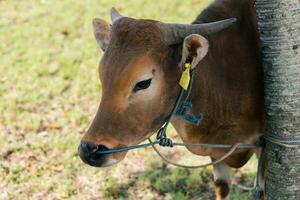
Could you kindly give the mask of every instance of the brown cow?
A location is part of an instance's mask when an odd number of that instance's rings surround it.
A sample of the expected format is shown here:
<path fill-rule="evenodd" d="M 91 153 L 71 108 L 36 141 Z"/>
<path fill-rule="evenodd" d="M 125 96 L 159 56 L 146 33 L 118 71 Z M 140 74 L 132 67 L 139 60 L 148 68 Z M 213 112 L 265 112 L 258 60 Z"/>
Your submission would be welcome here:
<path fill-rule="evenodd" d="M 254 143 L 262 133 L 265 125 L 264 111 L 262 70 L 259 47 L 259 38 L 256 21 L 255 11 L 251 0 L 217 0 L 203 11 L 191 25 L 167 24 L 153 20 L 135 19 L 121 16 L 112 8 L 112 18 L 113 22 L 111 26 L 101 19 L 95 19 L 93 23 L 95 36 L 98 43 L 105 52 L 99 66 L 100 79 L 103 87 L 102 98 L 98 111 L 89 129 L 83 138 L 78 150 L 82 160 L 89 165 L 100 167 L 112 165 L 122 160 L 125 156 L 126 152 L 107 155 L 94 154 L 95 149 L 109 149 L 127 146 L 139 143 L 147 138 L 160 128 L 171 110 L 174 104 L 180 88 L 178 83 L 182 70 L 179 63 L 191 62 L 195 72 L 195 78 L 190 97 L 193 107 L 190 113 L 197 114 L 201 112 L 205 113 L 205 119 L 198 127 L 179 117 L 173 118 L 172 123 L 180 135 L 183 141 L 189 143 L 210 143 L 215 144 Z M 244 165 L 253 154 L 254 150 L 243 149 L 237 151 L 223 162 L 214 166 L 214 177 L 216 185 L 216 199 L 224 199 L 228 196 L 230 185 L 230 167 L 238 168 Z M 215 160 L 225 154 L 226 150 L 220 149 L 188 148 L 195 154 L 210 157 Z M 232 26 L 226 29 L 232 21 L 227 20 L 211 24 L 213 22 L 233 17 L 238 21 Z"/>

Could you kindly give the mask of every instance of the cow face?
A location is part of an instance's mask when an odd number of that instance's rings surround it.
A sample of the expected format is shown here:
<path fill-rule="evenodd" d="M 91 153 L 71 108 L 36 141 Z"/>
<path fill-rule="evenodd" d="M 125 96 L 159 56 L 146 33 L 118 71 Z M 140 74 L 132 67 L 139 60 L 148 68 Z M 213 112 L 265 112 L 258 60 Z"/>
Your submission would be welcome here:
<path fill-rule="evenodd" d="M 162 125 L 165 119 L 172 108 L 179 88 L 177 83 L 179 71 L 178 64 L 174 63 L 173 70 L 167 66 L 169 59 L 168 57 L 172 51 L 168 46 L 161 41 L 158 27 L 156 26 L 154 21 L 142 20 L 136 20 L 128 18 L 122 18 L 113 24 L 109 33 L 109 43 L 105 44 L 106 40 L 100 40 L 99 44 L 105 51 L 100 63 L 99 68 L 100 79 L 102 86 L 102 99 L 96 115 L 89 129 L 81 141 L 87 149 L 80 148 L 80 155 L 84 162 L 94 166 L 107 166 L 116 163 L 124 158 L 125 153 L 119 153 L 108 155 L 91 157 L 90 151 L 98 145 L 102 145 L 102 149 L 109 149 L 127 146 L 139 143 L 147 138 Z M 95 33 L 100 25 L 94 20 Z"/>
<path fill-rule="evenodd" d="M 162 23 L 151 20 L 138 20 L 117 15 L 114 22 L 111 26 L 104 21 L 96 18 L 93 23 L 95 37 L 100 47 L 105 51 L 100 63 L 99 68 L 100 79 L 102 86 L 102 98 L 97 113 L 90 127 L 82 139 L 79 149 L 79 155 L 84 162 L 90 165 L 100 167 L 108 166 L 116 163 L 122 160 L 125 156 L 126 152 L 105 155 L 95 154 L 95 150 L 105 150 L 137 144 L 149 137 L 160 128 L 174 105 L 176 97 L 179 91 L 178 81 L 182 72 L 177 63 L 183 63 L 188 60 L 192 61 L 192 65 L 196 66 L 200 60 L 204 57 L 207 52 L 208 46 L 208 41 L 201 36 L 188 34 L 187 36 L 180 39 L 169 38 L 168 31 L 162 28 Z"/>

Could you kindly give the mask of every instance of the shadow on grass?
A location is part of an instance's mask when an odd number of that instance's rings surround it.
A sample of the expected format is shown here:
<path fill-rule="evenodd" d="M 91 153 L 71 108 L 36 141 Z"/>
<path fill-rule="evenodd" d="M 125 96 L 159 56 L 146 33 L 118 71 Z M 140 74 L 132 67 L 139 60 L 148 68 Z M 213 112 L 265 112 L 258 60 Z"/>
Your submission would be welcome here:
<path fill-rule="evenodd" d="M 215 199 L 214 190 L 213 176 L 209 168 L 196 169 L 172 168 L 164 164 L 160 165 L 154 164 L 151 167 L 152 169 L 131 174 L 129 179 L 126 183 L 117 185 L 118 180 L 111 178 L 107 180 L 106 187 L 103 191 L 107 198 L 112 199 L 140 199 L 135 196 L 139 191 L 142 196 L 148 192 L 156 194 L 156 198 L 148 198 L 151 199 L 162 199 L 185 200 L 211 200 Z M 235 200 L 247 200 L 252 198 L 251 192 L 244 191 L 234 186 L 233 186 L 230 199 Z M 240 177 L 238 177 L 238 182 L 243 183 L 248 185 L 252 183 L 253 179 L 244 174 Z M 148 199 L 147 197 L 142 199 Z"/>
<path fill-rule="evenodd" d="M 161 165 L 152 166 L 152 169 L 145 171 L 132 174 L 130 181 L 124 184 L 116 186 L 116 180 L 110 179 L 107 183 L 107 187 L 104 192 L 110 198 L 127 198 L 130 196 L 127 192 L 129 188 L 137 187 L 137 190 L 145 187 L 156 193 L 163 199 L 164 196 L 168 196 L 169 198 L 177 200 L 194 199 L 213 199 L 213 195 L 214 193 L 213 189 L 212 174 L 206 169 L 196 169 L 192 170 L 180 168 L 170 168 L 165 164 Z"/>

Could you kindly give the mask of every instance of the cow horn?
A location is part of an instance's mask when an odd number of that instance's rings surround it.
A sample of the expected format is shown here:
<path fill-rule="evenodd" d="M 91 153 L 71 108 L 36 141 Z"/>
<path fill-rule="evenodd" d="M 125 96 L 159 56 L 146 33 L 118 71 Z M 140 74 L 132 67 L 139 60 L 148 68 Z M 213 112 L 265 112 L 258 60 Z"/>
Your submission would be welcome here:
<path fill-rule="evenodd" d="M 162 35 L 162 39 L 169 45 L 181 43 L 185 37 L 191 34 L 200 34 L 207 35 L 215 33 L 224 29 L 230 26 L 236 22 L 238 20 L 235 18 L 230 18 L 223 20 L 209 23 L 199 24 L 177 24 L 159 23 L 158 25 L 160 29 Z"/>
<path fill-rule="evenodd" d="M 117 20 L 123 17 L 113 6 L 111 9 L 111 19 L 113 23 Z"/>

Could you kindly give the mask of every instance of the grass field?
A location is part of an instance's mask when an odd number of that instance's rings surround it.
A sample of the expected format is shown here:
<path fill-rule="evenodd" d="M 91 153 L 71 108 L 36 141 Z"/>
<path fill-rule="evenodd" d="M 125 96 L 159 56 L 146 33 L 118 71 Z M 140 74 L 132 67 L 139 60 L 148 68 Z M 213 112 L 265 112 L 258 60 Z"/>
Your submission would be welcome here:
<path fill-rule="evenodd" d="M 102 53 L 97 46 L 93 36 L 91 23 L 92 19 L 97 16 L 109 20 L 109 10 L 113 5 L 124 14 L 135 18 L 150 18 L 167 22 L 189 23 L 195 18 L 198 12 L 208 4 L 209 0 L 191 0 L 187 1 L 177 0 L 155 0 L 151 1 L 139 0 L 116 1 L 94 0 L 83 1 L 67 0 L 62 1 L 56 0 L 49 1 L 43 0 L 0 0 L 0 136 L 0 200 L 8 200 L 41 199 L 45 200 L 64 199 L 151 199 L 160 200 L 174 199 L 178 200 L 191 199 L 212 199 L 214 195 L 211 168 L 192 170 L 179 169 L 164 164 L 151 149 L 143 149 L 130 152 L 124 161 L 110 168 L 101 169 L 93 168 L 83 164 L 77 154 L 77 146 L 83 133 L 87 128 L 96 111 L 101 95 L 101 86 L 98 80 L 97 65 Z M 248 185 L 252 183 L 255 173 L 256 158 L 243 168 L 235 171 L 234 180 L 239 183 Z M 196 164 L 194 160 L 205 162 L 207 158 L 195 157 L 183 149 L 162 151 L 169 157 L 186 163 Z M 251 199 L 251 194 L 234 187 L 231 199 L 237 200 Z M 173 137 L 177 138 L 175 134 L 171 129 Z"/>

